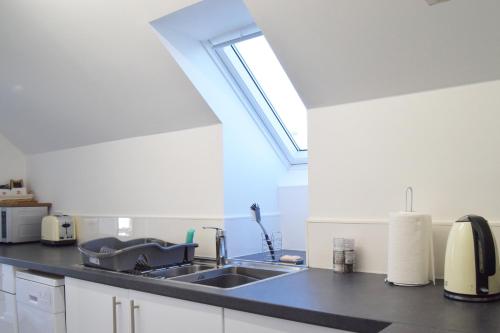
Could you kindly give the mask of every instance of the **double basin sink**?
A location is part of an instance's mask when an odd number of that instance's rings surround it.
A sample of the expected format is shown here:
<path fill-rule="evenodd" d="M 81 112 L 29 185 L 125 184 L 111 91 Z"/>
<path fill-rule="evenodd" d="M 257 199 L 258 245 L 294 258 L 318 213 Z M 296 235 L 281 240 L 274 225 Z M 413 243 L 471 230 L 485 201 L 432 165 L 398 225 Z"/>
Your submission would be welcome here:
<path fill-rule="evenodd" d="M 225 289 L 230 289 L 262 281 L 295 273 L 307 269 L 302 267 L 243 262 L 237 262 L 218 268 L 205 264 L 195 264 L 191 265 L 152 271 L 142 275 L 149 278 L 164 279 L 178 282 Z"/>

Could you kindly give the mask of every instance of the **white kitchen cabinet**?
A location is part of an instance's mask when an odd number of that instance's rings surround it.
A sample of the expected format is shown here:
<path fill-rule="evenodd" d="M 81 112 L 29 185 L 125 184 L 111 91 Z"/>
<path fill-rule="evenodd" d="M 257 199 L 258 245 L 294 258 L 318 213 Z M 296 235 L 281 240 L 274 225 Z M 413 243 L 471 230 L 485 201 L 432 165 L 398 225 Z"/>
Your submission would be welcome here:
<path fill-rule="evenodd" d="M 5 333 L 17 333 L 18 331 L 17 320 L 16 299 L 15 295 L 4 292 L 0 292 L 0 332 Z"/>
<path fill-rule="evenodd" d="M 129 304 L 128 299 L 128 290 L 105 285 L 69 278 L 65 278 L 66 317 L 67 333 L 129 333 L 129 317 L 130 313 L 128 309 Z"/>
<path fill-rule="evenodd" d="M 16 295 L 15 276 L 16 268 L 10 265 L 0 264 L 0 333 L 18 333 L 18 326 L 17 322 L 18 320 L 16 300 Z"/>
<path fill-rule="evenodd" d="M 296 322 L 259 315 L 227 309 L 224 309 L 224 332 L 227 333 L 290 333 L 348 333 L 349 331 L 335 329 Z"/>
<path fill-rule="evenodd" d="M 6 292 L 11 294 L 15 294 L 16 292 L 15 283 L 16 275 L 16 268 L 10 265 L 2 264 L 0 264 L 0 291 Z"/>
<path fill-rule="evenodd" d="M 173 332 L 196 333 L 202 332 L 213 333 L 223 333 L 223 312 L 222 308 L 199 303 L 181 300 L 168 297 L 134 291 L 130 291 L 129 298 L 138 308 L 134 309 L 135 333 L 142 333 Z"/>
<path fill-rule="evenodd" d="M 143 333 L 174 332 L 197 333 L 201 332 L 214 333 L 223 333 L 223 312 L 222 308 L 189 301 L 118 288 L 75 279 L 66 278 L 66 309 L 67 333 Z M 116 307 L 116 326 L 113 326 L 113 296 L 119 303 Z"/>
<path fill-rule="evenodd" d="M 66 311 L 67 333 L 147 333 L 172 332 L 197 333 L 201 332 L 212 333 L 290 333 L 349 333 L 349 331 L 340 330 L 238 311 L 157 295 L 114 287 L 70 278 L 66 278 Z M 116 312 L 116 326 L 113 326 L 113 298 L 120 303 L 115 306 Z"/>

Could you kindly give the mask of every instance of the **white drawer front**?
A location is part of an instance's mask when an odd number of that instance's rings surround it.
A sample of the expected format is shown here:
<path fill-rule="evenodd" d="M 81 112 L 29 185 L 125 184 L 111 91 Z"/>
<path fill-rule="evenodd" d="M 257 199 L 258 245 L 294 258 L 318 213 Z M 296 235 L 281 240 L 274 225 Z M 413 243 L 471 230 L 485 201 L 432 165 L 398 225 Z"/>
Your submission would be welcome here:
<path fill-rule="evenodd" d="M 16 279 L 17 287 L 17 292 L 16 296 L 17 302 L 29 305 L 40 310 L 51 313 L 59 313 L 65 311 L 64 290 L 64 286 L 55 287 L 42 284 L 18 278 Z"/>

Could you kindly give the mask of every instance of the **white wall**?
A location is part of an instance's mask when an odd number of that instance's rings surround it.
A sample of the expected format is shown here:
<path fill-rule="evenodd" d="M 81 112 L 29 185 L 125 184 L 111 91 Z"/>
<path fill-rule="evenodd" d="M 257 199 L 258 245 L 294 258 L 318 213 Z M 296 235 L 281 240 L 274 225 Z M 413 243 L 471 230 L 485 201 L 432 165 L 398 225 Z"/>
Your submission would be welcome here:
<path fill-rule="evenodd" d="M 283 248 L 294 250 L 306 250 L 306 222 L 309 216 L 309 201 L 308 172 L 307 165 L 298 165 L 289 169 L 285 176 L 281 178 L 278 190 L 278 203 L 280 215 L 280 222 L 283 239 Z"/>
<path fill-rule="evenodd" d="M 203 45 L 202 43 L 225 32 L 233 31 L 237 27 L 241 28 L 251 23 L 251 18 L 240 1 L 206 1 L 155 21 L 151 24 L 158 32 L 160 38 L 203 97 L 223 124 L 224 158 L 225 215 L 248 215 L 251 203 L 258 200 L 263 210 L 273 213 L 277 211 L 276 187 L 280 179 L 286 172 L 286 168 L 260 129 L 250 115 L 248 111 Z M 203 30 L 198 30 L 197 26 L 205 26 Z"/>
<path fill-rule="evenodd" d="M 253 202 L 259 202 L 263 214 L 276 215 L 278 210 L 277 189 L 279 180 L 287 172 L 286 167 L 250 114 L 247 109 L 202 43 L 225 32 L 229 32 L 253 23 L 242 2 L 230 0 L 231 1 L 205 1 L 191 7 L 154 21 L 152 25 L 165 45 L 223 124 L 224 160 L 224 202 L 225 226 L 231 236 L 228 247 L 231 253 L 239 255 L 260 252 L 260 230 L 256 222 L 250 222 L 250 207 Z M 274 221 L 270 222 L 269 228 L 274 228 Z M 205 29 L 198 29 L 201 25 Z"/>
<path fill-rule="evenodd" d="M 25 179 L 26 175 L 26 159 L 24 154 L 6 138 L 0 133 L 0 184 L 4 184 L 8 183 L 12 179 Z"/>
<path fill-rule="evenodd" d="M 314 109 L 309 111 L 310 141 L 309 145 L 310 221 L 308 228 L 309 261 L 312 266 L 331 267 L 331 241 L 334 236 L 348 235 L 357 239 L 360 252 L 359 269 L 371 271 L 385 272 L 386 230 L 385 220 L 389 212 L 404 209 L 404 188 L 410 184 L 415 190 L 415 203 L 414 208 L 418 211 L 432 214 L 434 220 L 439 222 L 441 232 L 446 231 L 450 222 L 465 214 L 474 213 L 482 215 L 490 221 L 500 221 L 500 209 L 498 191 L 500 184 L 499 172 L 500 168 L 500 132 L 497 127 L 500 122 L 500 80 L 484 83 L 350 104 Z M 445 238 L 443 234 L 436 240 L 438 263 L 442 261 Z"/>
<path fill-rule="evenodd" d="M 193 221 L 202 219 L 217 220 L 220 226 L 223 222 L 223 174 L 222 133 L 221 124 L 212 126 L 116 141 L 47 153 L 28 156 L 28 175 L 31 186 L 36 192 L 39 199 L 54 203 L 53 211 L 86 216 L 158 217 L 177 220 L 177 228 L 183 232 L 193 226 Z M 211 234 L 210 242 L 202 245 L 214 248 L 213 236 L 210 231 L 200 230 L 196 232 Z M 202 221 L 195 226 L 201 227 Z"/>

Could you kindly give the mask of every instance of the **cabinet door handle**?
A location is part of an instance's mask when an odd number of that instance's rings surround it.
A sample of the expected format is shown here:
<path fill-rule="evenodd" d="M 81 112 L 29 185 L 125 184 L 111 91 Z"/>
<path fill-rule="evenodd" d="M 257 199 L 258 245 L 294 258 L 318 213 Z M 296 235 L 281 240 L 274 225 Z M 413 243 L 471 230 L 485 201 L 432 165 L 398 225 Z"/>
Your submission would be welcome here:
<path fill-rule="evenodd" d="M 135 333 L 135 310 L 138 309 L 139 309 L 139 305 L 135 305 L 134 302 L 134 300 L 130 300 L 130 310 L 131 326 L 130 333 Z"/>
<path fill-rule="evenodd" d="M 117 305 L 119 305 L 122 303 L 118 301 L 116 296 L 113 296 L 112 299 L 112 315 L 113 329 L 112 333 L 117 333 Z"/>

